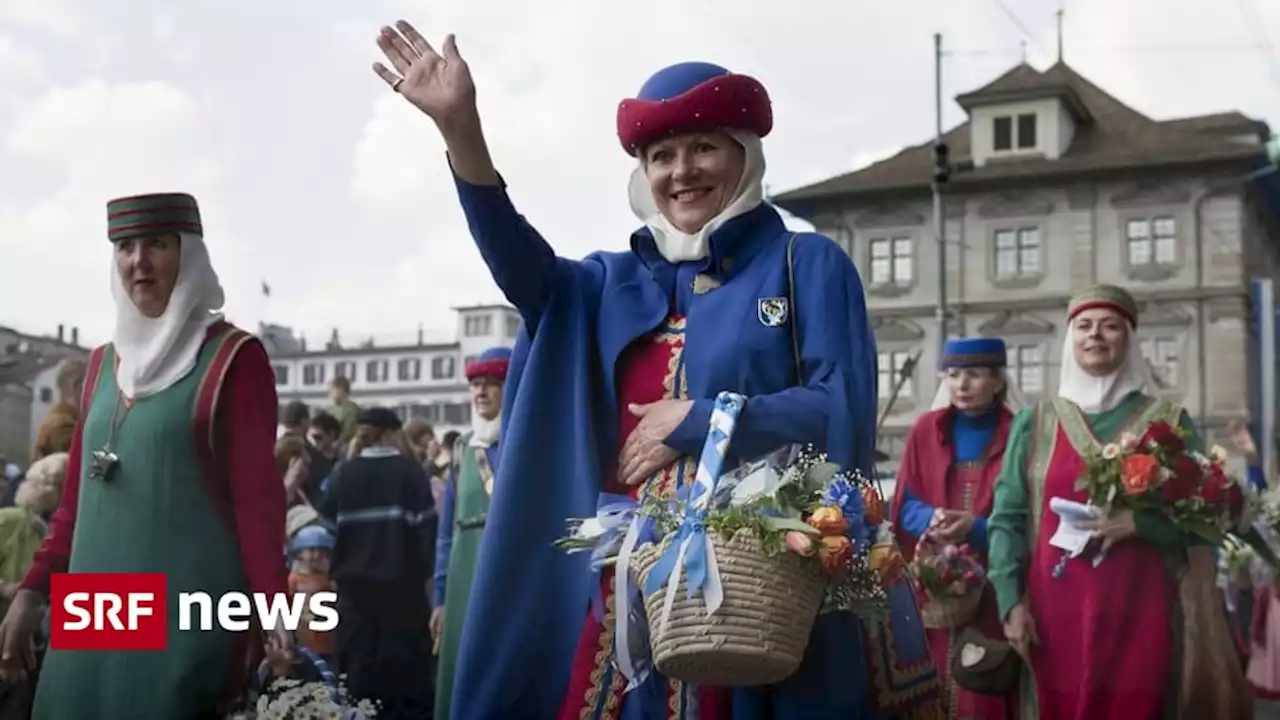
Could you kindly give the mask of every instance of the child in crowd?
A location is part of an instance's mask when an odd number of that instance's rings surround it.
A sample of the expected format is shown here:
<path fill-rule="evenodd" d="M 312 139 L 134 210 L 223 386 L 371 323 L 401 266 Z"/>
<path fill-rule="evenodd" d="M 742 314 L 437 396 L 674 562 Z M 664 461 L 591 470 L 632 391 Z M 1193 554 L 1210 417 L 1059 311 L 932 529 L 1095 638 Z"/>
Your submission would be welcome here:
<path fill-rule="evenodd" d="M 293 536 L 290 543 L 290 553 L 292 560 L 288 582 L 288 589 L 291 596 L 302 595 L 305 604 L 311 593 L 337 591 L 329 575 L 332 551 L 335 545 L 335 538 L 327 528 L 319 525 L 307 525 L 298 530 Z M 309 648 L 330 663 L 334 661 L 334 640 L 331 631 L 313 631 L 308 628 L 312 616 L 304 604 L 304 611 L 297 635 L 298 642 Z"/>

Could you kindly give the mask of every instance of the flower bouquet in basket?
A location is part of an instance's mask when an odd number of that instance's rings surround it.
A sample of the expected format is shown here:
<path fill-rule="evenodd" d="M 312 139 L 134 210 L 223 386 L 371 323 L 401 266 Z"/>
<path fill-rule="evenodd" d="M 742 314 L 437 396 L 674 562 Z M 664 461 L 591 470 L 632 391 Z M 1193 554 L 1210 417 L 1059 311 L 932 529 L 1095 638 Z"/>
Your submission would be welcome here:
<path fill-rule="evenodd" d="M 265 662 L 248 695 L 241 699 L 237 709 L 226 716 L 228 720 L 301 720 L 315 718 L 330 718 L 334 720 L 371 720 L 378 716 L 378 703 L 367 700 L 357 700 L 351 697 L 342 681 L 321 657 L 302 644 L 296 648 L 300 662 L 310 663 L 323 679 L 318 682 L 306 682 L 288 677 L 271 678 Z"/>
<path fill-rule="evenodd" d="M 567 552 L 591 552 L 593 567 L 615 566 L 614 602 L 620 630 L 615 637 L 615 662 L 634 687 L 652 666 L 670 678 L 698 685 L 741 686 L 775 684 L 793 673 L 800 665 L 815 618 L 820 612 L 849 611 L 870 615 L 884 612 L 888 602 L 880 576 L 872 566 L 870 550 L 883 514 L 883 500 L 874 484 L 857 472 L 845 472 L 811 448 L 788 447 L 723 474 L 725 455 L 744 398 L 724 392 L 716 401 L 708 437 L 693 483 L 681 487 L 674 498 L 647 497 L 640 502 L 604 495 L 596 518 L 569 520 L 570 535 L 556 543 Z"/>
<path fill-rule="evenodd" d="M 931 628 L 955 628 L 968 624 L 977 612 L 986 578 L 984 569 L 969 545 L 942 544 L 927 531 L 919 540 L 910 570 L 919 596 L 925 600 L 920 610 L 924 626 Z"/>
<path fill-rule="evenodd" d="M 1107 512 L 1120 508 L 1158 511 L 1185 532 L 1196 535 L 1214 546 L 1223 546 L 1229 536 L 1235 536 L 1261 553 L 1271 563 L 1277 559 L 1254 526 L 1261 507 L 1258 496 L 1247 483 L 1224 468 L 1227 452 L 1219 446 L 1214 446 L 1207 455 L 1186 447 L 1187 433 L 1164 422 L 1154 422 L 1141 437 L 1128 433 L 1121 434 L 1116 442 L 1104 445 L 1100 450 L 1085 453 L 1086 470 L 1076 486 L 1088 493 L 1090 504 Z"/>

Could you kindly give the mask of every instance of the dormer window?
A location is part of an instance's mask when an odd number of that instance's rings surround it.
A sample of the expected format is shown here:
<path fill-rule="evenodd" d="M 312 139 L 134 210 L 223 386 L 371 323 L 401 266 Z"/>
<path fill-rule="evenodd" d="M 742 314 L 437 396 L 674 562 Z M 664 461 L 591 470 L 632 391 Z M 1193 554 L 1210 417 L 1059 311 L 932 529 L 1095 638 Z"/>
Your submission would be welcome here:
<path fill-rule="evenodd" d="M 993 150 L 997 152 L 1005 152 L 1034 149 L 1037 145 L 1037 118 L 1035 113 L 1028 113 L 1015 116 L 996 116 L 993 120 Z"/>

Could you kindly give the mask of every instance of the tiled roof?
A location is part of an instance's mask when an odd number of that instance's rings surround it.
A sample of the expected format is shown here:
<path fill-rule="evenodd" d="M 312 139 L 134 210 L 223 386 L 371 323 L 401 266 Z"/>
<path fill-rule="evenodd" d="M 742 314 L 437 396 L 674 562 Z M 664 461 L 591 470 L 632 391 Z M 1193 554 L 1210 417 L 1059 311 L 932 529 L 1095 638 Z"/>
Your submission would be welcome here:
<path fill-rule="evenodd" d="M 1232 139 L 1232 135 L 1257 134 L 1265 139 L 1268 126 L 1236 112 L 1164 121 L 1154 120 L 1133 109 L 1085 79 L 1061 62 L 1042 72 L 1022 63 L 987 85 L 956 99 L 963 106 L 1059 95 L 1080 119 L 1069 149 L 1060 159 L 1020 158 L 986 163 L 983 167 L 960 170 L 952 174 L 950 183 L 953 187 L 997 181 L 1065 176 L 1138 168 L 1229 161 L 1247 162 L 1263 153 L 1263 146 Z M 865 194 L 928 189 L 933 171 L 932 140 L 904 149 L 892 157 L 859 170 L 770 197 L 771 201 L 796 212 L 813 202 Z M 965 122 L 944 134 L 954 164 L 971 158 L 969 123 Z"/>

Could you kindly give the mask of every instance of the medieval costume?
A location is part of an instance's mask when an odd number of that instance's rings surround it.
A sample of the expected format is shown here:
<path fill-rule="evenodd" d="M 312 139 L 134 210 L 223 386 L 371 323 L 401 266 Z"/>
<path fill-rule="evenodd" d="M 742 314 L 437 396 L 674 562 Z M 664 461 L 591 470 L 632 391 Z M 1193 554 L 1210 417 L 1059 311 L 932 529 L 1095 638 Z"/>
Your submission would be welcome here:
<path fill-rule="evenodd" d="M 113 259 L 110 279 L 117 315 L 113 342 L 92 351 L 80 406 L 84 413 L 73 437 L 65 488 L 49 532 L 21 586 L 47 595 L 52 572 L 142 572 L 166 574 L 168 586 L 168 648 L 158 652 L 49 651 L 42 668 L 35 711 L 36 718 L 115 717 L 195 718 L 226 710 L 242 691 L 253 667 L 250 644 L 260 644 L 254 633 L 178 632 L 178 593 L 203 591 L 215 597 L 230 592 L 284 593 L 287 576 L 280 557 L 286 499 L 272 460 L 277 410 L 274 376 L 264 349 L 254 337 L 222 320 L 223 292 L 205 247 L 197 202 L 186 194 L 158 194 L 114 200 L 108 206 L 108 233 L 113 245 L 171 237 L 181 245 L 175 286 L 161 315 L 147 318 L 134 303 Z"/>
<path fill-rule="evenodd" d="M 436 718 L 449 718 L 454 687 L 455 666 L 473 583 L 479 549 L 492 494 L 500 444 L 501 415 L 488 420 L 473 410 L 472 431 L 460 437 L 453 454 L 454 462 L 444 486 L 441 518 L 437 538 L 436 564 L 433 589 L 435 606 L 444 608 L 444 626 L 440 640 L 437 699 L 435 708 Z M 505 383 L 511 355 L 510 348 L 493 348 L 480 354 L 464 368 L 468 382 L 487 380 Z"/>
<path fill-rule="evenodd" d="M 1096 286 L 1079 293 L 1069 304 L 1057 400 L 1045 400 L 1015 417 L 995 493 L 995 508 L 989 524 L 990 570 L 1001 618 L 1006 618 L 1017 603 L 1025 602 L 1040 641 L 1030 647 L 1033 680 L 1023 676 L 1021 717 L 1042 720 L 1155 720 L 1178 717 L 1179 709 L 1204 706 L 1187 700 L 1183 659 L 1222 660 L 1239 670 L 1229 646 L 1219 647 L 1201 639 L 1200 625 L 1226 622 L 1212 585 L 1213 560 L 1209 558 L 1211 600 L 1204 605 L 1198 581 L 1178 581 L 1195 576 L 1195 556 L 1208 548 L 1187 549 L 1197 541 L 1156 510 L 1134 511 L 1135 536 L 1112 546 L 1099 563 L 1096 550 L 1073 559 L 1049 544 L 1061 517 L 1048 509 L 1052 497 L 1085 503 L 1088 495 L 1074 485 L 1084 469 L 1083 455 L 1128 432 L 1140 436 L 1153 421 L 1182 426 L 1193 449 L 1200 444 L 1189 418 L 1176 403 L 1156 398 L 1157 386 L 1142 355 L 1136 334 L 1138 307 L 1129 292 L 1113 286 Z M 1120 367 L 1108 376 L 1090 376 L 1075 358 L 1072 322 L 1080 312 L 1100 308 L 1110 310 L 1126 322 L 1127 347 Z M 1236 713 L 1192 712 L 1181 717 L 1238 718 Z M 1185 667 L 1204 667 L 1198 660 Z"/>
<path fill-rule="evenodd" d="M 517 212 L 502 185 L 477 185 L 454 177 L 470 229 L 498 285 L 521 314 L 525 325 L 515 348 L 504 410 L 503 455 L 481 548 L 453 686 L 452 718 L 687 718 L 744 718 L 865 720 L 881 708 L 900 711 L 936 691 L 936 677 L 910 589 L 895 588 L 893 620 L 870 639 L 858 617 L 842 612 L 819 617 L 800 671 L 780 685 L 766 688 L 689 688 L 653 673 L 633 691 L 611 661 L 616 627 L 611 569 L 594 575 L 584 554 L 568 555 L 553 547 L 568 518 L 587 517 L 618 496 L 671 495 L 692 479 L 718 391 L 731 387 L 748 396 L 727 454 L 729 466 L 793 443 L 815 443 L 840 465 L 872 474 L 876 419 L 876 353 L 860 279 L 848 255 L 826 236 L 788 231 L 778 213 L 762 201 L 764 162 L 761 140 L 773 126 L 768 94 L 758 81 L 706 63 L 684 63 L 659 72 L 619 107 L 617 128 L 622 147 L 635 158 L 649 142 L 690 129 L 722 128 L 745 150 L 745 165 L 735 194 L 720 213 L 692 235 L 678 229 L 659 211 L 643 167 L 634 170 L 629 193 L 633 210 L 644 226 L 632 235 L 628 252 L 596 252 L 580 262 L 560 257 Z M 618 481 L 618 452 L 640 421 L 629 407 L 675 399 L 693 402 L 685 419 L 663 440 L 680 458 L 637 487 Z M 599 598 L 600 615 L 590 611 L 593 596 Z"/>
<path fill-rule="evenodd" d="M 390 720 L 413 720 L 432 717 L 433 689 L 430 682 L 431 648 L 429 629 L 430 605 L 426 593 L 434 552 L 436 513 L 426 473 L 414 458 L 401 453 L 400 419 L 391 409 L 375 407 L 360 411 L 353 445 L 359 452 L 346 463 L 325 499 L 321 514 L 336 520 L 337 536 L 329 574 L 338 587 L 338 611 L 341 621 L 335 630 L 339 669 L 346 675 L 346 687 L 353 697 L 381 702 L 378 717 Z"/>
<path fill-rule="evenodd" d="M 1010 385 L 1006 376 L 1004 388 L 989 407 L 963 412 L 952 405 L 947 380 L 942 381 L 932 410 L 922 415 L 915 423 L 905 445 L 890 513 L 905 557 L 912 560 L 916 543 L 930 528 L 938 510 L 957 510 L 972 514 L 973 522 L 967 541 L 977 555 L 984 558 L 987 552 L 987 518 L 991 511 L 995 479 L 999 475 L 1013 414 L 1023 405 L 1018 389 Z M 934 661 L 942 676 L 945 717 L 951 720 L 1003 720 L 1014 717 L 1015 700 L 974 694 L 960 689 L 948 678 L 947 661 L 954 638 L 952 629 L 938 628 L 926 630 Z M 969 368 L 987 368 L 1004 375 L 1007 348 L 1002 340 L 993 338 L 951 339 L 945 347 L 939 366 L 941 371 Z M 1004 638 L 993 591 L 987 586 L 974 625 L 989 637 Z"/>

